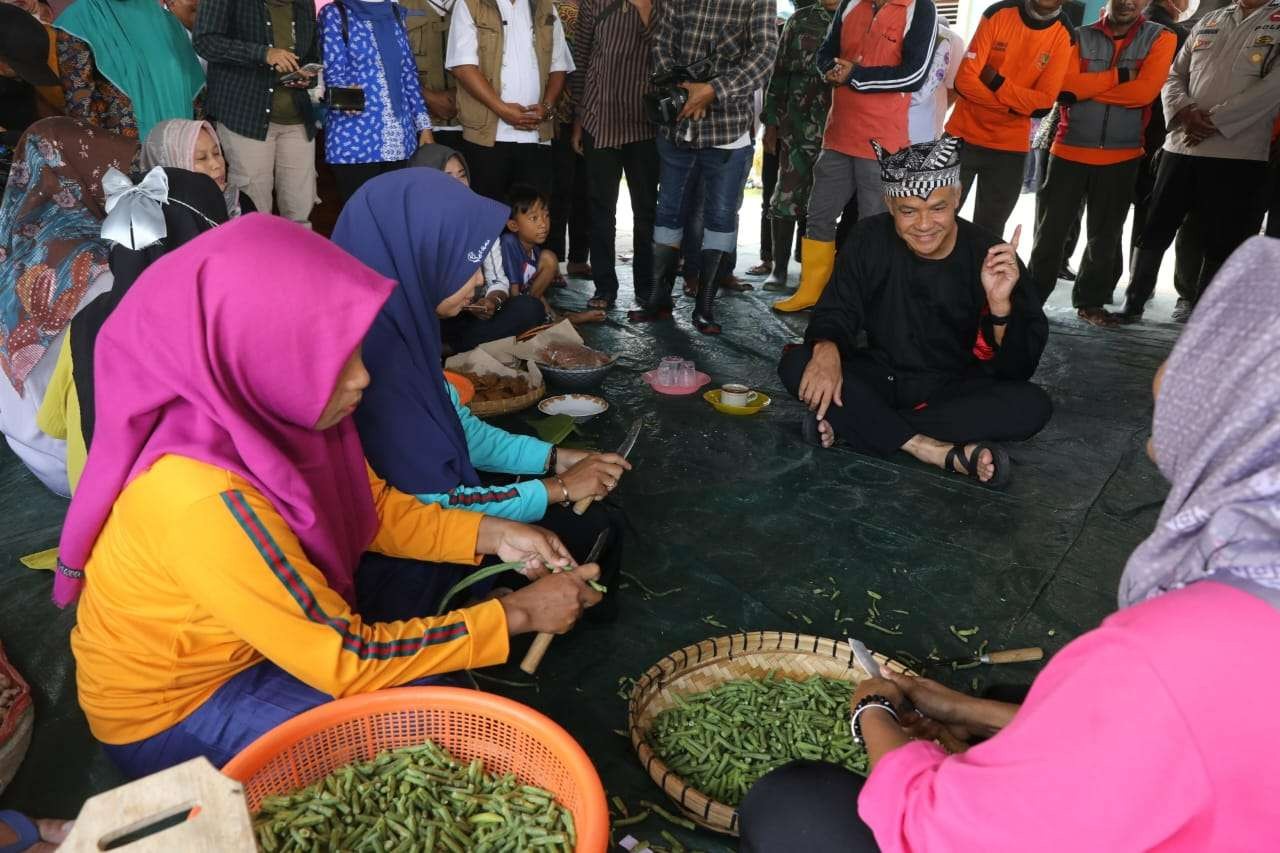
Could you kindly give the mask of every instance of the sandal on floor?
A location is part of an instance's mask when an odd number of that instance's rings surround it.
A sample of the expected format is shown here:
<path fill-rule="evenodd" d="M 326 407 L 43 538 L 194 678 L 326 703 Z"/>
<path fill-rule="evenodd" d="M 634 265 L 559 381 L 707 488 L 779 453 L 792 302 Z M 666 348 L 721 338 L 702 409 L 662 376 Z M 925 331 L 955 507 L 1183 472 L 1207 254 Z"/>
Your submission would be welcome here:
<path fill-rule="evenodd" d="M 36 824 L 29 818 L 18 812 L 10 810 L 0 811 L 0 822 L 6 825 L 18 835 L 17 840 L 0 848 L 0 853 L 20 853 L 39 843 L 42 839 Z"/>
<path fill-rule="evenodd" d="M 735 276 L 729 275 L 721 284 L 721 289 L 739 293 L 753 291 L 755 287 L 750 283 L 743 281 Z"/>
<path fill-rule="evenodd" d="M 1011 478 L 1011 460 L 1006 450 L 994 444 L 982 442 L 975 445 L 975 449 L 969 457 L 964 456 L 964 444 L 956 444 L 947 453 L 944 463 L 945 469 L 952 473 L 962 473 L 955 469 L 954 461 L 959 460 L 966 476 L 983 486 L 995 489 L 1001 489 L 1008 485 Z M 990 450 L 995 471 L 989 481 L 981 481 L 978 474 L 978 460 L 983 450 Z"/>
<path fill-rule="evenodd" d="M 748 269 L 746 274 L 756 276 L 761 276 L 771 274 L 773 267 L 773 262 L 769 261 L 761 261 L 760 263 Z"/>
<path fill-rule="evenodd" d="M 596 296 L 588 300 L 587 305 L 588 309 L 595 310 L 611 310 L 615 304 L 615 300 L 611 298 Z"/>

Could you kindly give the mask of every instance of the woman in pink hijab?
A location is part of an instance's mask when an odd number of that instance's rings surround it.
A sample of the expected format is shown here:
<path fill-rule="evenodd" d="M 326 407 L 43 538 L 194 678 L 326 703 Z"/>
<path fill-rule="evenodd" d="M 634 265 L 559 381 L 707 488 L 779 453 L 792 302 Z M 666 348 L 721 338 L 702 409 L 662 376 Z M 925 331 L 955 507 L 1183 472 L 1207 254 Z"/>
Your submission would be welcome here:
<path fill-rule="evenodd" d="M 1280 240 L 1256 237 L 1243 245 L 1222 268 L 1155 382 L 1156 405 L 1151 446 L 1153 457 L 1172 486 L 1155 529 L 1131 556 L 1120 583 L 1120 611 L 1058 652 L 1033 684 L 1022 706 L 972 698 L 925 679 L 889 674 L 862 682 L 854 696 L 855 736 L 864 736 L 872 769 L 866 781 L 832 764 L 804 763 L 782 767 L 756 784 L 741 805 L 742 853 L 857 851 L 1037 851 L 1255 851 L 1279 849 L 1280 745 L 1275 735 L 1275 709 L 1280 706 L 1280 383 L 1280 292 L 1274 271 L 1280 268 Z"/>
<path fill-rule="evenodd" d="M 207 232 L 157 260 L 140 276 L 98 333 L 94 358 L 96 426 L 87 464 L 64 525 L 54 592 L 59 605 L 80 599 L 72 642 L 81 707 L 110 757 L 129 775 L 143 775 L 201 754 L 220 766 L 273 725 L 332 698 L 410 683 L 447 672 L 506 661 L 509 635 L 544 630 L 563 632 L 600 596 L 586 585 L 598 567 L 548 574 L 573 562 L 559 539 L 538 528 L 421 502 L 388 486 L 368 468 L 351 416 L 370 380 L 359 356 L 362 340 L 394 285 L 319 236 L 281 219 L 254 213 Z M 458 602 L 443 615 L 385 623 L 353 609 L 355 567 L 364 551 L 433 562 L 478 562 L 483 554 L 521 562 L 535 583 L 498 601 Z M 460 238 L 486 249 L 495 234 L 463 233 Z"/>

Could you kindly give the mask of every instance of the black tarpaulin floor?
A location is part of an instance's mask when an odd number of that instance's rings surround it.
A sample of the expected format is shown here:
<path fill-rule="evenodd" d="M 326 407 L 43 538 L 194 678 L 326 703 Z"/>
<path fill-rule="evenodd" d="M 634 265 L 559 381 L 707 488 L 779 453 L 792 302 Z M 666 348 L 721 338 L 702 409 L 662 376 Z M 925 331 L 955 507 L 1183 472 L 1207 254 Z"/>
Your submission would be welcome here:
<path fill-rule="evenodd" d="M 782 629 L 842 637 L 848 630 L 889 654 L 960 656 L 985 639 L 994 648 L 1040 645 L 1050 654 L 1113 610 L 1118 577 L 1128 554 L 1152 526 L 1167 487 L 1144 453 L 1151 411 L 1150 379 L 1176 338 L 1176 327 L 1154 323 L 1109 332 L 1086 327 L 1065 306 L 1063 285 L 1051 305 L 1052 334 L 1036 380 L 1049 390 L 1057 410 L 1047 429 L 1032 441 L 1009 448 L 1017 464 L 1009 491 L 997 494 L 904 457 L 885 460 L 806 447 L 797 438 L 801 407 L 783 393 L 774 369 L 781 347 L 801 334 L 805 317 L 780 317 L 767 308 L 773 297 L 759 293 L 721 297 L 725 335 L 708 339 L 692 331 L 683 299 L 674 325 L 632 328 L 616 310 L 607 325 L 586 330 L 589 343 L 622 355 L 602 389 L 613 408 L 583 429 L 597 447 L 616 446 L 632 417 L 643 417 L 643 431 L 618 497 L 631 518 L 625 568 L 652 590 L 677 592 L 647 599 L 634 581 L 619 589 L 623 615 L 611 626 L 586 625 L 554 642 L 533 687 L 489 687 L 547 712 L 578 738 L 596 762 L 607 789 L 631 804 L 662 798 L 619 733 L 627 721 L 618 685 L 677 648 L 724 632 L 708 620 L 736 629 Z M 67 640 L 75 613 L 57 611 L 49 601 L 50 575 L 23 568 L 19 556 L 55 545 L 66 502 L 45 491 L 5 447 L 0 461 L 0 642 L 36 690 L 37 728 L 28 758 L 0 804 L 38 815 L 72 816 L 85 798 L 120 781 L 89 734 L 75 698 L 74 671 Z M 670 398 L 654 395 L 640 376 L 668 353 L 692 359 L 718 383 L 743 380 L 774 396 L 774 406 L 754 418 L 737 418 L 716 414 L 700 397 Z M 961 671 L 952 677 L 959 688 L 1030 682 L 1040 663 Z M 889 636 L 841 619 L 866 614 L 869 589 L 881 595 L 880 607 L 901 609 L 901 636 Z M 729 838 L 675 831 L 691 848 L 732 849 Z M 575 281 L 557 297 L 567 307 L 583 306 L 590 282 Z M 666 825 L 656 819 L 627 831 L 654 840 Z M 980 628 L 967 647 L 952 634 L 949 625 Z M 527 683 L 513 664 L 490 674 Z M 530 429 L 518 415 L 504 423 L 517 431 Z"/>

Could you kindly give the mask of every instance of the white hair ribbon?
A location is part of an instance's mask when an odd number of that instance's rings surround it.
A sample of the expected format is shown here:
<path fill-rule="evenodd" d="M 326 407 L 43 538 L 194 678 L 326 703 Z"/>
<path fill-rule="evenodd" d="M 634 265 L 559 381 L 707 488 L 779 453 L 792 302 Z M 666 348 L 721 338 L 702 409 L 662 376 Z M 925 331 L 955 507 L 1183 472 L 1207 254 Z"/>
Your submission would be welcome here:
<path fill-rule="evenodd" d="M 158 242 L 168 234 L 162 208 L 168 201 L 169 182 L 162 167 L 155 167 L 135 186 L 126 175 L 114 168 L 109 168 L 102 180 L 107 214 L 100 232 L 103 238 L 134 250 L 139 250 Z"/>

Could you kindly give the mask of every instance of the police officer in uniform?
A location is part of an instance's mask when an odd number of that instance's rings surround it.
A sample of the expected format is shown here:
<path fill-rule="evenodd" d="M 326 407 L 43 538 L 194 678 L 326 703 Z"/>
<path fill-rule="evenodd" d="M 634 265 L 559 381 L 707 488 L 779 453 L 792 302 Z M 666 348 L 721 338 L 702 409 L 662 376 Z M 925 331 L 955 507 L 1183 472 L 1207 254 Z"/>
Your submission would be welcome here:
<path fill-rule="evenodd" d="M 1197 299 L 1227 257 L 1248 237 L 1258 233 L 1266 205 L 1267 166 L 1272 129 L 1280 110 L 1280 0 L 1240 0 L 1205 16 L 1197 24 L 1173 64 L 1161 97 L 1169 129 L 1161 158 L 1148 217 L 1140 239 L 1121 320 L 1137 322 L 1154 290 L 1161 260 L 1188 211 L 1198 214 L 1203 229 L 1204 259 L 1197 284 Z"/>

